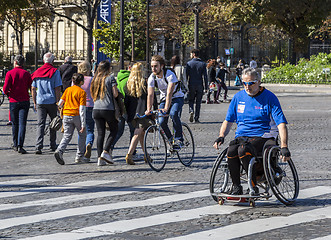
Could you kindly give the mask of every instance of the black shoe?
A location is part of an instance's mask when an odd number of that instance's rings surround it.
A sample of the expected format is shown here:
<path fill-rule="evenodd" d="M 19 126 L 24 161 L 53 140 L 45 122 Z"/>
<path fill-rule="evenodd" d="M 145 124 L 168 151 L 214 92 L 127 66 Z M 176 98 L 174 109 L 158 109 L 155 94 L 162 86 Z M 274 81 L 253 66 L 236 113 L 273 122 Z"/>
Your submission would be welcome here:
<path fill-rule="evenodd" d="M 18 152 L 18 153 L 25 154 L 28 152 L 22 147 L 19 147 Z"/>
<path fill-rule="evenodd" d="M 189 121 L 192 122 L 193 122 L 194 118 L 194 114 L 195 113 L 191 112 L 190 113 Z"/>
<path fill-rule="evenodd" d="M 63 154 L 61 152 L 57 151 L 54 153 L 54 155 L 57 161 L 60 165 L 64 165 L 65 163 L 63 159 Z"/>
<path fill-rule="evenodd" d="M 233 185 L 232 192 L 231 190 L 231 195 L 242 195 L 243 193 L 243 189 L 241 185 Z"/>
<path fill-rule="evenodd" d="M 42 153 L 41 149 L 37 149 L 35 152 L 35 154 L 39 155 L 43 154 Z"/>
<path fill-rule="evenodd" d="M 13 125 L 12 124 L 11 120 L 10 122 L 9 120 L 6 125 L 9 126 Z"/>
<path fill-rule="evenodd" d="M 201 122 L 199 120 L 195 120 L 195 123 L 198 124 Z"/>

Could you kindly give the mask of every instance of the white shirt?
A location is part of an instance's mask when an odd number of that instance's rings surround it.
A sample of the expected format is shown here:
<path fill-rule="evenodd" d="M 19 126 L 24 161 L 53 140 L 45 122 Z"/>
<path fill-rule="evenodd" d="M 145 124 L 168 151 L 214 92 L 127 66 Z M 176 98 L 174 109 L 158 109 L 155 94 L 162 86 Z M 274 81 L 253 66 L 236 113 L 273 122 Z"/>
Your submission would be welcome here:
<path fill-rule="evenodd" d="M 160 92 L 160 100 L 163 101 L 165 100 L 167 93 L 168 84 L 166 83 L 177 83 L 178 81 L 177 77 L 176 76 L 171 70 L 167 70 L 166 74 L 167 82 L 165 81 L 164 76 L 161 77 L 163 78 L 159 78 L 152 73 L 149 77 L 148 80 L 148 87 L 152 87 L 153 88 L 155 87 L 155 81 L 158 81 L 157 82 L 157 86 Z M 184 94 L 181 89 L 180 90 L 173 94 L 172 98 L 184 97 Z M 175 89 L 176 91 L 176 88 L 179 86 L 176 86 Z"/>

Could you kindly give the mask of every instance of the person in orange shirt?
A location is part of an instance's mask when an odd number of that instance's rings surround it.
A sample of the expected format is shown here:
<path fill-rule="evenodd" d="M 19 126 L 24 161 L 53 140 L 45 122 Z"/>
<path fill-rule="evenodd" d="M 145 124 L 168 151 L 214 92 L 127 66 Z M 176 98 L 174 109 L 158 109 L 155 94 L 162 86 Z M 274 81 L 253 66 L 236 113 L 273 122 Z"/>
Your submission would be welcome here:
<path fill-rule="evenodd" d="M 75 73 L 72 78 L 72 81 L 74 85 L 66 89 L 61 98 L 58 105 L 61 109 L 63 106 L 63 123 L 64 133 L 61 141 L 59 145 L 54 154 L 56 159 L 59 164 L 64 165 L 65 163 L 63 158 L 63 154 L 67 146 L 71 140 L 75 129 L 76 128 L 79 135 L 75 163 L 79 163 L 86 162 L 84 155 L 85 151 L 86 131 L 86 93 L 81 87 L 84 83 L 84 75 L 77 73 Z"/>

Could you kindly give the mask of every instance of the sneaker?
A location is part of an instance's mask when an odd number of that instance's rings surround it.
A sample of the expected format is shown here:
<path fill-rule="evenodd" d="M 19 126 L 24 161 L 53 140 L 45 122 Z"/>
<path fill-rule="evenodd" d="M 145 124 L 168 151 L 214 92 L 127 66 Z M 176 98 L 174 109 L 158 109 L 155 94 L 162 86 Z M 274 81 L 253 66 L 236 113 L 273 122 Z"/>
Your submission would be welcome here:
<path fill-rule="evenodd" d="M 56 151 L 54 154 L 55 157 L 57 161 L 60 165 L 64 165 L 65 163 L 63 159 L 63 155 L 60 151 Z"/>
<path fill-rule="evenodd" d="M 90 158 L 82 157 L 76 157 L 75 159 L 75 163 L 79 164 L 83 163 L 87 163 L 90 162 Z"/>
<path fill-rule="evenodd" d="M 91 143 L 88 143 L 86 146 L 86 150 L 84 156 L 86 158 L 90 158 L 91 156 L 91 151 L 92 147 Z"/>
<path fill-rule="evenodd" d="M 9 126 L 13 125 L 12 124 L 11 120 L 10 122 L 9 120 L 6 125 Z"/>
<path fill-rule="evenodd" d="M 106 151 L 103 151 L 100 157 L 100 159 L 104 160 L 105 161 L 110 164 L 114 164 L 113 157 L 112 159 L 111 153 L 107 153 Z"/>
<path fill-rule="evenodd" d="M 173 144 L 172 148 L 177 151 L 179 151 L 184 145 L 183 141 L 177 141 Z"/>
<path fill-rule="evenodd" d="M 216 100 L 214 100 L 214 104 L 218 104 L 220 103 Z"/>
<path fill-rule="evenodd" d="M 195 113 L 191 112 L 190 113 L 189 121 L 192 122 L 193 122 L 194 118 L 194 114 Z"/>
<path fill-rule="evenodd" d="M 231 195 L 242 195 L 243 193 L 243 189 L 241 185 L 233 185 L 231 193 Z"/>
<path fill-rule="evenodd" d="M 42 150 L 41 149 L 37 149 L 35 152 L 35 154 L 40 155 L 42 154 Z"/>
<path fill-rule="evenodd" d="M 132 154 L 127 154 L 125 158 L 127 164 L 130 165 L 135 165 L 135 164 L 132 158 Z"/>
<path fill-rule="evenodd" d="M 27 154 L 27 152 L 23 147 L 19 147 L 18 152 L 19 153 L 23 154 Z"/>
<path fill-rule="evenodd" d="M 98 160 L 97 165 L 99 166 L 103 166 L 107 165 L 107 162 L 103 160 L 99 157 Z"/>

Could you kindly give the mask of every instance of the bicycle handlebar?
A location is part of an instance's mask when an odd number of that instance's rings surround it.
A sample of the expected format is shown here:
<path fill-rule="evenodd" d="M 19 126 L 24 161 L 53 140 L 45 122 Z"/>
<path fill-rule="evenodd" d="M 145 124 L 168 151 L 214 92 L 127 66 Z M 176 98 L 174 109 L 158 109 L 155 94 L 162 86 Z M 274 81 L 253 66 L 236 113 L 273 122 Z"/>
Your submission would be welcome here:
<path fill-rule="evenodd" d="M 158 109 L 158 110 L 151 111 L 150 113 L 153 115 L 157 115 L 157 114 L 162 117 L 168 115 L 162 112 L 162 111 Z M 143 115 L 142 116 L 137 113 L 137 115 L 136 113 L 137 118 L 144 118 L 148 116 L 148 115 L 145 114 Z"/>

